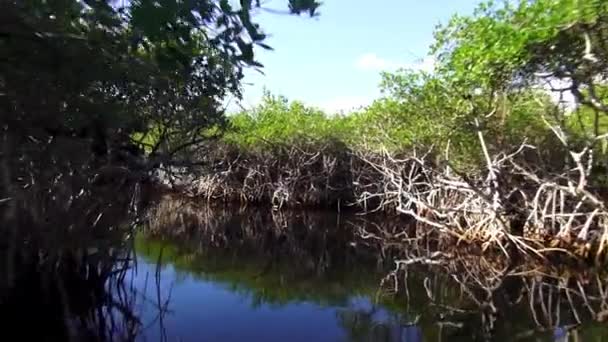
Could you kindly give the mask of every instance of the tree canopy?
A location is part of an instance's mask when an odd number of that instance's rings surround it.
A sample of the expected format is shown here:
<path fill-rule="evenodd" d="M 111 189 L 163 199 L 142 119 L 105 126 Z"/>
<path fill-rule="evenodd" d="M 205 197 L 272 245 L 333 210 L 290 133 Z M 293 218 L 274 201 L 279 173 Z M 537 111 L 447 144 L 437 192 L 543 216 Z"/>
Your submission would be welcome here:
<path fill-rule="evenodd" d="M 225 0 L 134 0 L 130 1 L 108 0 L 36 0 L 28 1 L 10 0 L 0 4 L 0 103 L 3 111 L 2 124 L 12 132 L 38 140 L 46 140 L 46 136 L 93 136 L 101 155 L 110 147 L 109 137 L 122 142 L 129 140 L 135 132 L 145 133 L 152 129 L 158 133 L 156 150 L 163 143 L 172 142 L 173 147 L 195 142 L 200 136 L 201 130 L 223 122 L 222 100 L 229 95 L 239 97 L 243 68 L 263 66 L 254 58 L 254 47 L 271 48 L 264 43 L 266 37 L 260 25 L 254 21 L 253 10 L 260 5 L 259 1 L 242 0 L 238 3 Z M 317 15 L 318 2 L 309 0 L 288 0 L 289 13 Z"/>

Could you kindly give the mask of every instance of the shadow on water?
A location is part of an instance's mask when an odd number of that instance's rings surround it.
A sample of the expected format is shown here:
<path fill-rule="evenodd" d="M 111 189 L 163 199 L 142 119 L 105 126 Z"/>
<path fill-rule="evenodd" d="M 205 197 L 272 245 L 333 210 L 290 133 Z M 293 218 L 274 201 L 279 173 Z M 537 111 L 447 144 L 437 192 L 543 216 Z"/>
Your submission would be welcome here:
<path fill-rule="evenodd" d="M 145 295 L 126 281 L 134 269 L 132 229 L 137 217 L 139 188 L 119 166 L 99 166 L 87 150 L 86 145 L 80 139 L 58 138 L 51 143 L 37 143 L 36 138 L 20 137 L 5 133 L 0 138 L 0 316 L 6 340 L 12 335 L 23 340 L 48 341 L 122 341 L 135 339 L 143 326 L 136 305 Z M 56 156 L 71 156 L 62 159 Z"/>

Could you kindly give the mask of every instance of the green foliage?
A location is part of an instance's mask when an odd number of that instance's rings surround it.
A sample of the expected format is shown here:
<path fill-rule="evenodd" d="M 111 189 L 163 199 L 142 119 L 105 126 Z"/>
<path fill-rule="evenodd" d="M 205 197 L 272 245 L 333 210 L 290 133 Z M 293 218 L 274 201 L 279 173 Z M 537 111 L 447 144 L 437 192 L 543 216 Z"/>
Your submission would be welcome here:
<path fill-rule="evenodd" d="M 564 152 L 548 125 L 559 126 L 577 147 L 598 145 L 599 157 L 605 156 L 608 149 L 604 140 L 597 140 L 608 129 L 605 87 L 603 82 L 608 74 L 608 3 L 598 0 L 522 0 L 481 4 L 472 16 L 454 16 L 447 25 L 437 28 L 431 52 L 437 57 L 437 68 L 431 73 L 408 70 L 382 74 L 381 87 L 385 96 L 358 112 L 343 116 L 330 116 L 315 108 L 267 93 L 258 108 L 231 116 L 223 140 L 244 149 L 272 149 L 282 145 L 315 144 L 323 145 L 338 144 L 340 148 L 400 151 L 433 149 L 436 156 L 449 159 L 456 166 L 472 169 L 484 164 L 478 134 L 483 135 L 491 152 L 513 150 L 525 141 L 556 155 Z M 193 0 L 133 0 L 122 7 L 109 1 L 36 1 L 3 4 L 3 13 L 9 19 L 0 41 L 2 64 L 1 103 L 13 115 L 2 120 L 19 131 L 36 136 L 48 131 L 72 135 L 95 128 L 102 137 L 114 136 L 131 139 L 151 153 L 171 154 L 174 150 L 198 143 L 221 132 L 226 120 L 220 107 L 222 99 L 231 94 L 239 97 L 243 68 L 261 66 L 254 58 L 254 46 L 269 48 L 264 42 L 266 36 L 252 18 L 253 9 L 261 4 L 252 0 L 241 1 L 238 6 L 229 1 Z M 551 80 L 565 81 L 580 106 L 568 114 L 555 105 L 542 87 Z M 320 3 L 312 0 L 288 0 L 289 13 L 316 15 Z"/>
<path fill-rule="evenodd" d="M 481 4 L 473 16 L 466 17 L 456 16 L 446 25 L 437 29 L 432 51 L 437 57 L 437 67 L 433 73 L 405 70 L 383 74 L 381 86 L 385 96 L 364 109 L 343 117 L 329 117 L 297 104 L 289 105 L 285 99 L 267 99 L 262 106 L 251 113 L 242 113 L 231 119 L 232 129 L 229 141 L 247 146 L 264 143 L 340 140 L 352 149 L 387 149 L 391 151 L 416 150 L 427 151 L 432 147 L 437 156 L 447 156 L 453 165 L 469 169 L 481 167 L 484 162 L 479 139 L 481 132 L 491 153 L 512 151 L 525 142 L 537 146 L 539 155 L 552 156 L 552 160 L 564 160 L 558 156 L 566 151 L 549 126 L 559 126 L 576 146 L 595 144 L 595 138 L 606 132 L 604 120 L 598 113 L 608 113 L 601 103 L 606 103 L 601 85 L 594 84 L 605 77 L 608 53 L 603 38 L 608 32 L 606 23 L 608 11 L 605 1 L 537 0 L 533 1 L 505 2 L 499 5 L 490 2 Z M 546 81 L 571 81 L 569 88 L 581 106 L 569 113 L 556 105 L 547 91 Z"/>
<path fill-rule="evenodd" d="M 450 74 L 458 81 L 474 87 L 491 87 L 496 90 L 517 83 L 534 80 L 533 71 L 558 72 L 564 65 L 577 66 L 583 62 L 586 50 L 584 35 L 586 31 L 597 39 L 604 33 L 608 4 L 600 0 L 545 0 L 525 1 L 521 0 L 516 4 L 507 0 L 496 6 L 491 0 L 480 5 L 473 16 L 469 17 L 456 16 L 445 26 L 436 31 L 436 40 L 432 51 L 438 55 L 442 71 Z M 593 41 L 593 52 L 598 53 L 604 49 L 598 40 Z M 605 51 L 600 52 L 604 56 Z"/>
<path fill-rule="evenodd" d="M 261 104 L 250 112 L 242 112 L 231 117 L 229 127 L 224 137 L 224 141 L 244 149 L 272 149 L 277 146 L 306 144 L 329 145 L 338 143 L 352 150 L 403 152 L 415 150 L 425 152 L 432 148 L 437 156 L 443 158 L 447 150 L 450 162 L 455 166 L 469 169 L 481 167 L 484 163 L 474 119 L 478 118 L 490 149 L 497 151 L 515 149 L 525 141 L 531 144 L 554 144 L 550 130 L 543 120 L 543 114 L 554 106 L 546 94 L 530 91 L 509 93 L 500 98 L 499 107 L 491 116 L 478 111 L 486 105 L 483 94 L 464 99 L 446 78 L 418 72 L 402 71 L 394 74 L 384 74 L 382 85 L 385 96 L 360 111 L 342 116 L 330 116 L 317 109 L 295 102 L 290 103 L 285 97 L 266 94 Z"/>
<path fill-rule="evenodd" d="M 263 43 L 266 37 L 251 15 L 251 9 L 260 5 L 244 0 L 236 7 L 223 0 L 134 0 L 130 1 L 92 0 L 83 1 L 71 0 L 55 1 L 33 0 L 29 1 L 3 1 L 1 5 L 0 51 L 0 106 L 7 115 L 2 116 L 1 123 L 19 136 L 30 136 L 39 141 L 47 141 L 49 136 L 96 136 L 102 155 L 113 144 L 122 144 L 134 137 L 143 141 L 154 141 L 156 146 L 175 148 L 198 142 L 207 128 L 223 124 L 222 99 L 230 94 L 239 97 L 244 67 L 261 67 L 254 57 L 254 46 L 269 47 Z M 287 2 L 291 13 L 297 14 L 308 11 L 312 16 L 320 4 L 315 1 L 291 1 Z"/>
<path fill-rule="evenodd" d="M 449 77 L 464 91 L 483 89 L 493 95 L 519 89 L 545 87 L 557 92 L 570 91 L 583 109 L 574 111 L 574 116 L 583 115 L 582 121 L 594 119 L 599 113 L 608 114 L 605 98 L 601 93 L 602 83 L 608 73 L 608 47 L 605 43 L 608 32 L 608 2 L 596 0 L 537 0 L 533 1 L 505 2 L 500 6 L 488 2 L 481 5 L 472 17 L 454 17 L 449 24 L 437 30 L 433 51 L 439 58 L 440 72 Z M 569 134 L 581 134 L 575 131 L 569 131 L 573 126 L 564 122 L 572 120 L 562 117 L 556 119 Z M 586 136 L 591 139 L 600 134 L 601 130 Z M 555 86 L 557 80 L 566 85 Z M 597 111 L 590 116 L 589 110 Z"/>
<path fill-rule="evenodd" d="M 608 115 L 596 115 L 596 110 L 588 106 L 578 106 L 572 113 L 565 118 L 564 127 L 572 134 L 574 139 L 578 139 L 584 141 L 591 139 L 598 135 L 608 132 Z M 596 86 L 595 92 L 597 97 L 604 102 L 608 102 L 608 86 L 604 85 Z M 585 89 L 584 96 L 588 93 Z"/>
<path fill-rule="evenodd" d="M 606 82 L 608 71 L 608 2 L 599 0 L 542 0 L 526 1 L 522 0 L 517 2 L 506 1 L 496 5 L 491 1 L 481 4 L 473 16 L 465 17 L 456 16 L 446 25 L 436 30 L 436 41 L 432 49 L 438 59 L 438 73 L 451 80 L 454 87 L 467 94 L 477 91 L 486 94 L 488 108 L 496 108 L 501 96 L 525 93 L 526 102 L 512 107 L 510 115 L 520 115 L 507 124 L 510 141 L 517 132 L 536 138 L 536 144 L 542 143 L 538 150 L 554 161 L 561 159 L 565 162 L 569 155 L 566 150 L 575 151 L 592 150 L 595 174 L 594 181 L 607 185 L 606 180 L 601 180 L 605 173 L 608 148 L 608 97 Z M 577 104 L 570 103 L 568 108 L 559 108 L 543 98 L 539 88 L 552 91 L 556 95 L 571 94 Z M 551 126 L 562 137 L 547 133 L 546 127 Z"/>
<path fill-rule="evenodd" d="M 229 129 L 224 138 L 226 142 L 245 148 L 255 147 L 270 148 L 287 145 L 324 143 L 334 140 L 341 140 L 347 133 L 339 117 L 331 118 L 321 111 L 298 102 L 289 103 L 287 99 L 281 96 L 276 96 L 266 93 L 260 105 L 250 112 L 242 112 L 231 117 Z"/>

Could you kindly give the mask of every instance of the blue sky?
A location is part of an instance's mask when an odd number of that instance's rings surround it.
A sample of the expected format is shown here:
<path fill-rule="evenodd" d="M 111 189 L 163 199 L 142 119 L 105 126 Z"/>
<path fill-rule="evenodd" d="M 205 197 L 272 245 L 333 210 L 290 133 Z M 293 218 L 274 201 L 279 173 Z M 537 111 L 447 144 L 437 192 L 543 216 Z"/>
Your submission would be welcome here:
<path fill-rule="evenodd" d="M 480 0 L 324 0 L 318 18 L 300 17 L 276 14 L 263 11 L 258 12 L 256 19 L 270 36 L 267 41 L 275 51 L 256 50 L 258 59 L 264 66 L 264 76 L 253 70 L 247 70 L 245 79 L 244 96 L 241 106 L 248 108 L 258 103 L 265 88 L 278 95 L 285 95 L 291 100 L 298 100 L 330 111 L 347 110 L 353 107 L 368 104 L 379 95 L 378 84 L 380 80 L 379 73 L 383 70 L 394 70 L 400 67 L 429 68 L 433 61 L 426 56 L 433 39 L 432 33 L 437 23 L 446 23 L 453 14 L 470 14 Z M 287 0 L 267 0 L 262 7 L 285 10 Z"/>

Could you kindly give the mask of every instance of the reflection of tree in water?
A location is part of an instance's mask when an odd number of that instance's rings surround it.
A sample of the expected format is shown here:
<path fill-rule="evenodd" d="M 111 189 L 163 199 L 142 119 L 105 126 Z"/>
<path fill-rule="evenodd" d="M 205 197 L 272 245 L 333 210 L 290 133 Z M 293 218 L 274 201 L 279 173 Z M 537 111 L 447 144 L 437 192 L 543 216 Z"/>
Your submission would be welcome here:
<path fill-rule="evenodd" d="M 317 303 L 343 305 L 350 295 L 362 292 L 373 292 L 382 274 L 375 269 L 377 256 L 365 250 L 353 248 L 350 244 L 352 234 L 335 215 L 308 213 L 300 213 L 291 216 L 266 213 L 259 211 L 236 212 L 208 209 L 183 200 L 160 201 L 159 209 L 151 211 L 146 238 L 137 239 L 139 254 L 149 260 L 155 260 L 162 247 L 164 261 L 171 263 L 176 270 L 192 273 L 202 278 L 226 284 L 231 290 L 238 291 L 250 297 L 252 304 L 270 303 L 279 305 L 296 301 L 311 301 Z"/>
<path fill-rule="evenodd" d="M 143 298 L 125 280 L 132 269 L 132 244 L 129 237 L 135 217 L 136 201 L 139 191 L 128 175 L 117 166 L 93 167 L 94 159 L 77 139 L 60 139 L 24 153 L 33 141 L 18 141 L 13 136 L 5 135 L 1 143 L 4 158 L 0 160 L 0 189 L 4 200 L 0 205 L 0 215 L 3 223 L 0 230 L 0 319 L 3 323 L 3 334 L 14 333 L 21 340 L 133 340 L 143 326 L 136 309 L 136 302 Z M 21 148 L 8 150 L 12 145 Z"/>
<path fill-rule="evenodd" d="M 0 291 L 0 319 L 5 325 L 4 334 L 14 333 L 23 340 L 128 341 L 134 340 L 147 323 L 140 320 L 138 309 L 143 302 L 155 302 L 160 314 L 166 309 L 166 300 L 154 293 L 160 279 L 152 279 L 147 293 L 143 293 L 127 281 L 134 270 L 131 242 L 123 240 L 123 233 L 115 236 L 81 238 L 61 242 L 35 241 L 33 235 L 28 235 L 17 248 L 5 248 L 2 252 L 2 287 Z M 66 225 L 70 222 L 66 217 Z"/>
<path fill-rule="evenodd" d="M 405 258 L 396 263 L 400 266 L 386 278 L 384 284 L 386 289 L 393 293 L 395 289 L 407 295 L 406 301 L 411 308 L 417 309 L 424 331 L 439 331 L 439 335 L 451 341 L 526 340 L 530 339 L 551 341 L 569 338 L 586 340 L 592 337 L 607 336 L 608 330 L 597 321 L 602 321 L 608 307 L 608 279 L 606 274 L 587 271 L 576 271 L 571 268 L 534 264 L 529 260 L 516 264 L 504 259 L 454 253 L 439 253 L 411 247 Z"/>
<path fill-rule="evenodd" d="M 140 322 L 134 311 L 134 297 L 132 291 L 119 280 L 128 270 L 114 266 L 117 257 L 103 252 L 79 257 L 67 252 L 58 260 L 51 260 L 37 265 L 33 264 L 25 265 L 20 263 L 21 270 L 16 278 L 14 287 L 3 291 L 3 299 L 0 305 L 0 316 L 6 325 L 5 333 L 12 330 L 20 339 L 35 340 L 133 340 L 140 328 Z"/>
<path fill-rule="evenodd" d="M 336 317 L 350 340 L 362 341 L 418 341 L 466 341 L 559 340 L 567 336 L 581 340 L 608 335 L 605 326 L 597 324 L 608 307 L 608 283 L 605 274 L 577 272 L 565 267 L 549 267 L 523 261 L 518 265 L 502 258 L 480 257 L 475 254 L 436 252 L 426 246 L 399 246 L 403 258 L 398 263 L 400 267 L 383 281 L 381 295 L 376 297 L 379 281 L 375 272 L 380 253 L 369 243 L 361 243 L 354 238 L 352 225 L 358 222 L 345 217 L 338 218 L 308 213 L 264 215 L 258 211 L 237 213 L 213 210 L 182 200 L 163 200 L 150 215 L 147 230 L 154 238 L 140 241 L 148 248 L 147 259 L 156 260 L 154 250 L 166 245 L 166 258 L 174 267 L 218 283 L 226 284 L 229 289 L 249 296 L 253 302 L 280 305 L 301 301 L 340 307 Z M 375 304 L 375 309 L 360 309 L 348 302 L 354 296 L 363 296 Z"/>
<path fill-rule="evenodd" d="M 243 255 L 258 254 L 266 256 L 270 263 L 286 260 L 297 264 L 297 268 L 303 271 L 321 274 L 330 266 L 355 267 L 363 261 L 368 263 L 377 261 L 377 255 L 370 250 L 354 247 L 350 244 L 353 240 L 353 233 L 345 223 L 341 222 L 338 215 L 329 213 L 296 212 L 287 214 L 262 211 L 245 211 L 215 210 L 205 206 L 201 206 L 184 199 L 165 198 L 158 205 L 156 209 L 151 211 L 147 227 L 147 233 L 177 242 L 190 241 L 190 246 L 195 242 L 205 246 L 198 246 L 200 250 L 208 247 L 233 250 Z"/>

